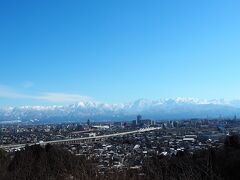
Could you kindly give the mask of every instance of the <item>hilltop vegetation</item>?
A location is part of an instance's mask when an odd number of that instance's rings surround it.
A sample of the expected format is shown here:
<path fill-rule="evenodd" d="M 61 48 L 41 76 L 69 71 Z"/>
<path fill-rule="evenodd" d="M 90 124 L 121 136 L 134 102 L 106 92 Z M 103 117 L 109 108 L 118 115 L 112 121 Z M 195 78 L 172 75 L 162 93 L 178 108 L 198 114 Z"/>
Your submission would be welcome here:
<path fill-rule="evenodd" d="M 64 179 L 69 180 L 73 179 L 80 180 L 101 179 L 120 180 L 135 180 L 139 179 L 148 180 L 196 180 L 240 180 L 240 142 L 238 136 L 230 136 L 226 138 L 224 147 L 217 149 L 212 149 L 199 151 L 194 154 L 190 154 L 186 152 L 179 153 L 175 156 L 158 156 L 143 160 L 143 166 L 142 170 L 138 170 L 111 171 L 105 174 L 98 174 L 95 162 L 88 160 L 82 157 L 76 156 L 61 147 L 48 145 L 45 148 L 38 145 L 26 147 L 24 151 L 14 153 L 13 156 L 1 150 L 0 153 L 0 175 L 1 179 L 6 180 L 60 180 Z"/>

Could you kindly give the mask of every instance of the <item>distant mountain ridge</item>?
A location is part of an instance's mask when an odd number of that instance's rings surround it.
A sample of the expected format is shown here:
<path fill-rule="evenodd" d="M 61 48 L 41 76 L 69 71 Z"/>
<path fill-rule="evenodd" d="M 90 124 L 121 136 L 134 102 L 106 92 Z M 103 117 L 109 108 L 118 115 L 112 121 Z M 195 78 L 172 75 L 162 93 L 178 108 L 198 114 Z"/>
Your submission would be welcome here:
<path fill-rule="evenodd" d="M 100 121 L 132 120 L 137 114 L 141 114 L 145 117 L 157 120 L 166 119 L 175 119 L 198 118 L 206 118 L 204 117 L 215 118 L 220 116 L 227 117 L 231 117 L 240 114 L 240 100 L 227 101 L 223 99 L 206 100 L 190 98 L 177 98 L 175 99 L 164 99 L 156 100 L 140 99 L 133 102 L 118 104 L 111 104 L 88 101 L 84 101 L 69 105 L 61 106 L 26 106 L 14 107 L 0 108 L 0 122 L 57 122 L 80 121 L 85 121 L 89 118 L 93 120 Z"/>

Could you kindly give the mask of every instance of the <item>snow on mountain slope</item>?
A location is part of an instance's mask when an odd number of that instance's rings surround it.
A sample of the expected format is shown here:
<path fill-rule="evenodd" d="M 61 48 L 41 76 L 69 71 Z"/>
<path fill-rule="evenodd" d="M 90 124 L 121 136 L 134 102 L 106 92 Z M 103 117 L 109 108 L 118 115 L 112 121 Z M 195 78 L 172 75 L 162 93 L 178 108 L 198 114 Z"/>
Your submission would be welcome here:
<path fill-rule="evenodd" d="M 232 116 L 236 114 L 240 114 L 240 100 L 226 101 L 222 99 L 209 100 L 205 100 L 190 98 L 177 98 L 175 99 L 164 99 L 156 100 L 140 99 L 136 101 L 128 103 L 122 104 L 109 104 L 89 101 L 79 102 L 74 104 L 63 106 L 24 106 L 16 107 L 0 108 L 0 122 L 7 121 L 28 121 L 59 122 L 83 120 L 90 118 L 94 120 L 130 120 L 136 116 L 136 114 L 141 114 L 148 118 L 159 119 L 167 119 L 172 118 L 176 119 L 189 118 L 195 118 L 214 117 L 218 117 L 219 115 L 226 116 Z"/>

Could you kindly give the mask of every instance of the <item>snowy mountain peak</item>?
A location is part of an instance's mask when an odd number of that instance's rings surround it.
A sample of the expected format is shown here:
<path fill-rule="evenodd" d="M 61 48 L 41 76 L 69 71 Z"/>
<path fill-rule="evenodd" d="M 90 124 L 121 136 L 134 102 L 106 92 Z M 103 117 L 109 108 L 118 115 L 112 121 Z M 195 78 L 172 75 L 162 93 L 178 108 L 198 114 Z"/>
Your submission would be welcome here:
<path fill-rule="evenodd" d="M 192 98 L 187 98 L 177 97 L 179 98 L 171 99 L 150 100 L 148 99 L 139 99 L 133 102 L 128 103 L 116 104 L 112 104 L 102 103 L 90 101 L 82 101 L 74 104 L 63 106 L 25 106 L 4 108 L 0 109 L 0 121 L 7 121 L 11 120 L 14 121 L 18 120 L 27 121 L 34 119 L 45 121 L 51 121 L 81 120 L 85 120 L 89 118 L 97 120 L 116 120 L 116 116 L 120 120 L 132 120 L 136 115 L 140 113 L 148 118 L 161 119 L 175 118 L 178 119 L 184 118 L 207 117 L 218 117 L 220 113 L 226 116 L 232 116 L 236 114 L 240 114 L 240 100 L 228 101 L 222 99 L 218 99 L 208 100 Z"/>

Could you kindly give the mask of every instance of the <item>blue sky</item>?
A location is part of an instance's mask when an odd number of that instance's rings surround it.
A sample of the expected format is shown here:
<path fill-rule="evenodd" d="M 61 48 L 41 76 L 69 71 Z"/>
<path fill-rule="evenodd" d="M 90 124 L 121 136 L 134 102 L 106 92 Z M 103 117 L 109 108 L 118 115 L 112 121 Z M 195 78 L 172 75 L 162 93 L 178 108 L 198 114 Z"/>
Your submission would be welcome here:
<path fill-rule="evenodd" d="M 135 0 L 123 0 L 119 1 L 111 0 L 68 1 L 58 0 L 19 1 L 3 0 L 0 5 L 0 106 L 17 105 L 29 105 L 67 104 L 75 101 L 91 99 L 102 102 L 115 103 L 126 102 L 142 98 L 156 99 L 163 98 L 190 97 L 211 99 L 216 98 L 224 98 L 231 99 L 240 98 L 240 1 L 236 0 L 180 0 L 153 0 L 149 1 Z"/>

